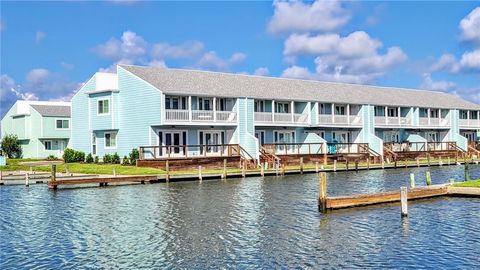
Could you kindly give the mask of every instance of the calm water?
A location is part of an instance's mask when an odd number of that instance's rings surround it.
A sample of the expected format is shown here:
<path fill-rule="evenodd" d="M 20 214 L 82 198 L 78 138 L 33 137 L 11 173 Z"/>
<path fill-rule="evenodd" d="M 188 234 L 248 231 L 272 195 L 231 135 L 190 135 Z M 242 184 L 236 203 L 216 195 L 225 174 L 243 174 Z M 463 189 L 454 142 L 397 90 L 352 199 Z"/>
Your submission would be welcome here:
<path fill-rule="evenodd" d="M 337 211 L 324 215 L 317 213 L 318 180 L 315 174 L 280 177 L 230 179 L 225 182 L 215 181 L 193 182 L 99 188 L 88 188 L 51 191 L 44 185 L 0 187 L 0 269 L 60 269 L 100 268 L 104 269 L 179 268 L 187 269 L 224 268 L 256 269 L 261 268 L 391 268 L 480 269 L 480 199 L 442 198 L 410 202 L 409 218 L 401 220 L 399 206 L 395 204 Z M 392 190 L 408 184 L 409 169 L 328 174 L 329 194 L 346 194 Z M 463 166 L 431 168 L 433 183 L 444 183 L 449 177 L 463 178 Z M 418 185 L 424 184 L 424 169 L 414 169 Z M 471 166 L 471 177 L 480 178 L 480 166 Z"/>

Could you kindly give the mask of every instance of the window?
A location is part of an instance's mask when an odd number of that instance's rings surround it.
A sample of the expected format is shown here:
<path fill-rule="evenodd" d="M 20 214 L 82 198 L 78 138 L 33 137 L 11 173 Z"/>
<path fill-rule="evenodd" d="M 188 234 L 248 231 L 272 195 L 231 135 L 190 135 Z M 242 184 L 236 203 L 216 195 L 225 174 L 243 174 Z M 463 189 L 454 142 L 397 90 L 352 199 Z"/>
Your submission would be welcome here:
<path fill-rule="evenodd" d="M 275 112 L 280 113 L 289 113 L 289 103 L 287 102 L 277 102 L 276 105 L 277 111 Z"/>
<path fill-rule="evenodd" d="M 109 101 L 108 99 L 104 99 L 102 100 L 98 100 L 97 103 L 97 114 L 100 115 L 105 114 L 109 114 Z"/>
<path fill-rule="evenodd" d="M 255 100 L 254 107 L 254 111 L 257 112 L 265 112 L 265 104 L 263 100 Z"/>
<path fill-rule="evenodd" d="M 186 107 L 187 101 L 187 97 L 175 96 L 167 96 L 165 99 L 165 109 L 176 109 L 174 110 L 180 109 L 182 110 L 187 109 L 187 105 Z"/>
<path fill-rule="evenodd" d="M 336 105 L 335 108 L 335 115 L 346 115 L 345 110 L 345 106 L 343 105 Z"/>
<path fill-rule="evenodd" d="M 374 109 L 374 116 L 384 116 L 384 107 L 379 106 L 375 106 Z"/>
<path fill-rule="evenodd" d="M 116 133 L 110 132 L 112 133 L 105 133 L 105 148 L 115 148 L 116 146 Z"/>
<path fill-rule="evenodd" d="M 92 134 L 91 143 L 92 141 L 92 155 L 96 155 L 96 146 L 97 146 L 96 142 L 96 138 L 95 134 Z"/>
<path fill-rule="evenodd" d="M 470 111 L 470 119 L 477 119 L 478 117 L 477 112 L 475 111 Z"/>
<path fill-rule="evenodd" d="M 388 112 L 388 117 L 398 117 L 398 108 L 388 108 L 387 114 Z"/>
<path fill-rule="evenodd" d="M 319 111 L 320 109 L 320 114 L 327 115 L 325 114 L 329 114 L 327 108 L 327 104 L 322 104 L 324 103 L 320 104 L 319 103 L 320 108 Z"/>
<path fill-rule="evenodd" d="M 69 127 L 69 120 L 67 120 L 57 119 L 56 122 L 56 128 L 59 129 L 68 129 Z"/>
<path fill-rule="evenodd" d="M 44 141 L 44 146 L 45 150 L 52 150 L 52 142 L 50 141 Z"/>
<path fill-rule="evenodd" d="M 466 111 L 462 110 L 461 112 L 460 110 L 460 119 L 467 119 L 468 117 L 468 111 Z"/>
<path fill-rule="evenodd" d="M 439 110 L 437 109 L 430 109 L 430 117 L 433 118 L 439 118 Z"/>
<path fill-rule="evenodd" d="M 198 109 L 201 110 L 212 110 L 211 104 L 213 103 L 213 98 L 198 98 Z"/>

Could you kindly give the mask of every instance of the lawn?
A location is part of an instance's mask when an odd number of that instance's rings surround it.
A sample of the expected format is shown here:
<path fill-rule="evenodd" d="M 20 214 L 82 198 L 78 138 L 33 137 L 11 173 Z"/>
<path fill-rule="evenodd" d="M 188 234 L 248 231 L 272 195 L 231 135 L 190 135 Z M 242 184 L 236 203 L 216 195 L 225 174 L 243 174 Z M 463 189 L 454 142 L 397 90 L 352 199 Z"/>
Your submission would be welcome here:
<path fill-rule="evenodd" d="M 478 180 L 473 180 L 462 182 L 456 183 L 452 186 L 459 187 L 471 187 L 480 188 L 480 179 L 476 179 Z"/>

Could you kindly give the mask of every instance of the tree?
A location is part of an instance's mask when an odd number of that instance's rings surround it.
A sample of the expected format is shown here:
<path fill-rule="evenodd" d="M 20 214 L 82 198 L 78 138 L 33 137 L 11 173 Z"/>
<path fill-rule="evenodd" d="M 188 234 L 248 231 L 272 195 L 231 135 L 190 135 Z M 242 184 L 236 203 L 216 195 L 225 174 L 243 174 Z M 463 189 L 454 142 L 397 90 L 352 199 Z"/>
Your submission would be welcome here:
<path fill-rule="evenodd" d="M 22 155 L 22 149 L 19 143 L 17 135 L 11 134 L 5 135 L 1 142 L 1 149 L 4 154 L 9 158 L 20 158 Z"/>

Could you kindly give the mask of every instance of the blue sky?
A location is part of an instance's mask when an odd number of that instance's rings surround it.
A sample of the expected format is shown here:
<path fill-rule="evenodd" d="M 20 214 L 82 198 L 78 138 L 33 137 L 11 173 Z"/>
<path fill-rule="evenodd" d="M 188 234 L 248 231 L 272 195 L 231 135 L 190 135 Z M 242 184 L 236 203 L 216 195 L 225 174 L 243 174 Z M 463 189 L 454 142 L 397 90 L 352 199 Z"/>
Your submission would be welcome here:
<path fill-rule="evenodd" d="M 309 2 L 147 2 L 136 1 L 80 2 L 75 1 L 59 2 L 31 2 L 1 1 L 0 6 L 0 57 L 0 115 L 4 114 L 16 99 L 68 100 L 79 86 L 97 71 L 113 71 L 116 63 L 182 68 L 191 68 L 240 73 L 413 88 L 450 92 L 480 104 L 480 10 L 478 2 L 356 2 L 321 1 Z"/>

